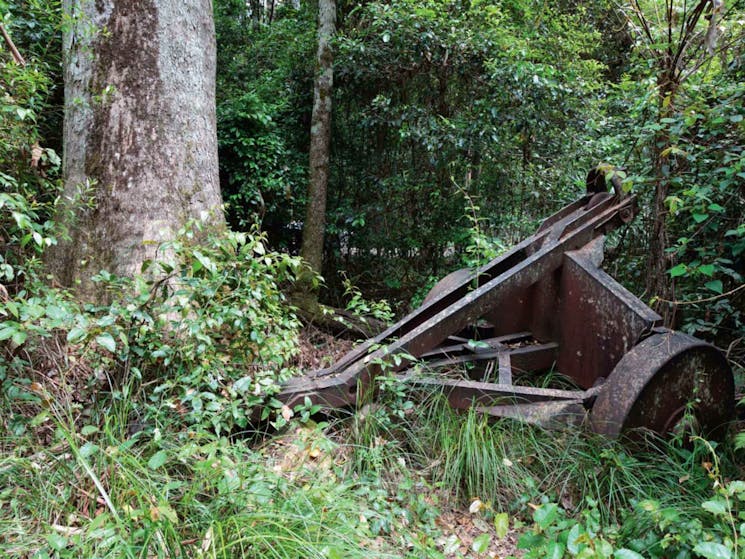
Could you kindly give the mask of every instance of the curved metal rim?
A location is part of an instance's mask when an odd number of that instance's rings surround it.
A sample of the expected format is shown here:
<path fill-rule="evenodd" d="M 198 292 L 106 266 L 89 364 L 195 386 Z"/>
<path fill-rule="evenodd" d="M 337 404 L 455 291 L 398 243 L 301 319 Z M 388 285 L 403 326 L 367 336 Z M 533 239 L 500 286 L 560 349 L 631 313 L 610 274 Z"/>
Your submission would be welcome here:
<path fill-rule="evenodd" d="M 698 349 L 708 353 L 727 376 L 725 389 L 728 393 L 727 400 L 721 403 L 725 415 L 734 409 L 734 382 L 729 364 L 719 350 L 709 344 L 680 332 L 667 331 L 652 335 L 635 346 L 618 363 L 602 388 L 593 406 L 591 414 L 591 423 L 594 431 L 614 438 L 619 436 L 626 426 L 633 407 L 658 373 L 664 371 L 664 367 L 686 352 Z"/>
<path fill-rule="evenodd" d="M 476 275 L 470 268 L 461 268 L 448 274 L 437 282 L 429 291 L 423 300 L 421 306 L 423 306 L 436 299 L 442 294 L 449 291 L 454 287 Z"/>

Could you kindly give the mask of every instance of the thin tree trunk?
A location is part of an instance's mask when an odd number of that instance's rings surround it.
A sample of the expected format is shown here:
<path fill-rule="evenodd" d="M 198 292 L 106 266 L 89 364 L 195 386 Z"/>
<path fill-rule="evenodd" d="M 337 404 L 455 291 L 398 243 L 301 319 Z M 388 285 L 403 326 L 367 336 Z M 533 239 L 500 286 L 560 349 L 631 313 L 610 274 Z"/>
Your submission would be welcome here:
<path fill-rule="evenodd" d="M 331 42 L 335 29 L 336 9 L 335 0 L 319 0 L 319 18 L 317 64 L 317 69 L 314 87 L 314 101 L 312 115 L 309 162 L 310 171 L 308 197 L 301 249 L 301 256 L 313 272 L 322 273 L 326 205 L 329 171 L 333 77 L 333 55 Z"/>
<path fill-rule="evenodd" d="M 650 296 L 669 301 L 672 297 L 672 288 L 671 279 L 667 272 L 669 266 L 666 250 L 668 246 L 667 229 L 668 210 L 665 203 L 669 193 L 669 164 L 665 149 L 669 143 L 669 131 L 667 125 L 663 125 L 657 134 L 653 148 L 653 161 L 655 177 L 655 189 L 651 217 L 652 221 L 649 236 L 647 291 Z M 670 70 L 666 68 L 658 81 L 658 122 L 662 122 L 673 114 L 674 99 L 676 85 L 673 81 Z M 667 303 L 655 304 L 656 309 L 661 313 L 666 324 L 670 325 L 672 317 Z"/>
<path fill-rule="evenodd" d="M 126 277 L 138 272 L 144 261 L 158 257 L 157 249 L 160 242 L 170 239 L 187 220 L 206 216 L 211 225 L 223 226 L 218 176 L 215 113 L 215 40 L 211 0 L 175 0 L 109 1 L 64 0 L 63 8 L 71 23 L 64 37 L 65 55 L 64 192 L 66 210 L 61 219 L 66 223 L 71 238 L 51 254 L 50 266 L 62 284 L 76 287 L 82 298 L 97 299 L 100 295 L 89 278 L 103 269 Z"/>

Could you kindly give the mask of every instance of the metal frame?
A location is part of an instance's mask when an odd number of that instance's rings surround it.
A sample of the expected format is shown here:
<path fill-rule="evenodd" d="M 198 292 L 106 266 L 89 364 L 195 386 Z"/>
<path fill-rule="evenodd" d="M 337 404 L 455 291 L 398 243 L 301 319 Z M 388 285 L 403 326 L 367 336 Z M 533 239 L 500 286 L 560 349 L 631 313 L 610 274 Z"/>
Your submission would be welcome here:
<path fill-rule="evenodd" d="M 499 417 L 517 417 L 542 424 L 579 421 L 593 405 L 605 381 L 623 358 L 661 323 L 661 318 L 600 268 L 605 234 L 631 221 L 638 212 L 635 196 L 624 196 L 614 174 L 610 182 L 602 172 L 594 169 L 588 176 L 588 194 L 545 220 L 536 233 L 476 271 L 460 270 L 443 279 L 426 298 L 423 305 L 379 335 L 359 345 L 332 366 L 289 381 L 277 397 L 291 407 L 309 398 L 313 403 L 332 408 L 352 406 L 385 366 L 421 388 L 444 391 L 454 408 L 476 407 L 482 412 Z M 550 369 L 554 364 L 560 373 L 571 378 L 581 390 L 542 389 L 513 385 L 513 375 Z M 454 379 L 438 375 L 423 376 L 411 368 L 411 357 L 418 361 L 417 369 L 436 370 L 465 363 L 474 364 L 470 379 Z M 616 435 L 627 417 L 621 417 L 610 430 L 604 421 L 600 431 Z M 656 367 L 663 367 L 666 355 L 660 355 Z M 614 192 L 606 192 L 606 182 L 613 183 Z M 641 376 L 654 377 L 656 369 Z M 631 410 L 633 401 L 622 406 Z M 467 343 L 477 337 L 481 343 Z"/>

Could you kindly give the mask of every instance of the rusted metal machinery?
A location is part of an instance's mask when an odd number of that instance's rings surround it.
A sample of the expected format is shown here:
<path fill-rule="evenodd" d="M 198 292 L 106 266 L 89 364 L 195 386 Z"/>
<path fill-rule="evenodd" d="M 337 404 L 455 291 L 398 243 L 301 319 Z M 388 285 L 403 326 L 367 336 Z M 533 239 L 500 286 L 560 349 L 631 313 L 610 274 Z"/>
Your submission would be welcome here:
<path fill-rule="evenodd" d="M 329 408 L 352 406 L 384 367 L 394 371 L 415 385 L 443 391 L 452 406 L 463 409 L 473 406 L 487 414 L 541 423 L 589 421 L 595 431 L 614 437 L 630 429 L 645 428 L 661 433 L 673 432 L 691 419 L 702 432 L 716 430 L 731 418 L 734 408 L 734 384 L 731 369 L 720 351 L 701 340 L 660 327 L 662 318 L 601 269 L 605 234 L 631 221 L 638 212 L 635 197 L 623 193 L 616 175 L 595 169 L 588 174 L 586 195 L 545 220 L 536 233 L 480 269 L 456 271 L 439 282 L 416 310 L 379 335 L 359 345 L 331 367 L 288 381 L 278 398 L 291 407 L 308 399 Z M 545 371 L 555 371 L 572 380 L 577 389 L 539 388 L 512 383 Z M 466 370 L 468 378 L 445 373 L 458 365 Z M 606 178 L 614 189 L 609 193 Z"/>

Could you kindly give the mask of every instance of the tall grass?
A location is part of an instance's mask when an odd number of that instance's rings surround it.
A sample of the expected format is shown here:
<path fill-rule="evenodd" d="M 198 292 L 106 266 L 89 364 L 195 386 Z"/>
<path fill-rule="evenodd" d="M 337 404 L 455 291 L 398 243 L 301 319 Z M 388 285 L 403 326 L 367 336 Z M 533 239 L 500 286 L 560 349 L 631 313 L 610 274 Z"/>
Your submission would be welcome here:
<path fill-rule="evenodd" d="M 434 397 L 420 407 L 414 435 L 414 444 L 428 449 L 428 459 L 437 464 L 432 473 L 461 500 L 478 498 L 502 510 L 517 512 L 530 512 L 529 503 L 538 503 L 545 498 L 558 502 L 570 511 L 580 509 L 588 498 L 598 502 L 605 522 L 615 522 L 639 500 L 653 498 L 668 506 L 692 511 L 700 509 L 702 498 L 712 486 L 707 471 L 701 465 L 703 458 L 699 450 L 683 448 L 675 442 L 652 439 L 645 448 L 627 446 L 623 442 L 611 441 L 580 428 L 550 431 L 513 420 L 494 420 L 474 411 L 458 412 L 450 408 L 443 398 Z"/>
<path fill-rule="evenodd" d="M 55 443 L 46 447 L 27 439 L 22 446 L 15 437 L 0 441 L 5 450 L 0 457 L 0 556 L 14 557 L 107 558 L 197 557 L 214 558 L 303 558 L 366 557 L 372 539 L 366 524 L 360 520 L 361 502 L 347 483 L 341 483 L 333 475 L 317 476 L 313 483 L 297 482 L 267 466 L 266 459 L 244 445 L 204 433 L 172 433 L 149 428 L 127 438 L 121 420 L 127 414 L 111 413 L 99 431 L 93 427 L 77 430 L 58 413 L 55 417 Z"/>

